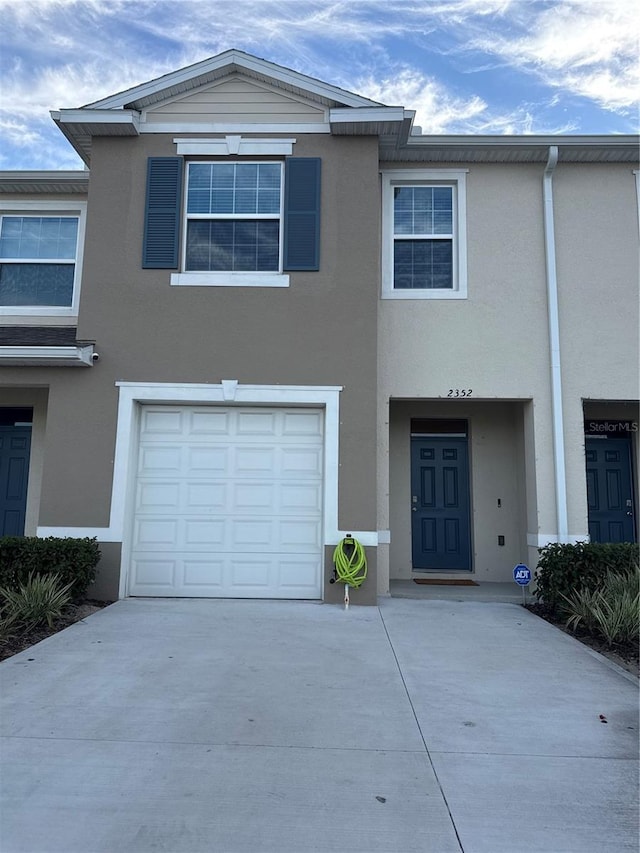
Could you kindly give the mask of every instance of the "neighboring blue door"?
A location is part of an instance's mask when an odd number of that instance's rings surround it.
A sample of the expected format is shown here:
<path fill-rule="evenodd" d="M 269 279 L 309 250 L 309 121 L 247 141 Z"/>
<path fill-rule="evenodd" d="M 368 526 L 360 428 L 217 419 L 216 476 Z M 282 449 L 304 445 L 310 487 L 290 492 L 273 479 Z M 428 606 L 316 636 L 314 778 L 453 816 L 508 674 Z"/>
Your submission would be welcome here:
<path fill-rule="evenodd" d="M 31 436 L 31 427 L 21 426 L 0 426 L 0 536 L 22 536 L 24 531 Z"/>
<path fill-rule="evenodd" d="M 433 437 L 411 437 L 411 470 L 412 560 L 413 568 L 419 570 L 471 570 L 469 504 L 468 440 L 464 437 Z"/>
<path fill-rule="evenodd" d="M 586 466 L 589 534 L 592 542 L 635 542 L 635 531 L 631 468 L 631 441 L 619 438 L 609 438 L 603 439 L 586 437 Z"/>

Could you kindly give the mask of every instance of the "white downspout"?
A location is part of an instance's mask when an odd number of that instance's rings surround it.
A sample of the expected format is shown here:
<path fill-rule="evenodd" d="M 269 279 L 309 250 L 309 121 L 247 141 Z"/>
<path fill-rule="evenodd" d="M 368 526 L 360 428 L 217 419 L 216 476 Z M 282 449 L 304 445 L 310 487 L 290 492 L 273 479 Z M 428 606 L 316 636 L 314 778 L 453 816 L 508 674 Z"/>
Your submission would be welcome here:
<path fill-rule="evenodd" d="M 544 225 L 547 292 L 551 379 L 555 488 L 558 542 L 569 542 L 568 529 L 567 498 L 564 441 L 563 403 L 562 394 L 559 320 L 553 200 L 553 175 L 558 159 L 558 147 L 553 145 L 549 147 L 548 158 L 543 177 Z"/>

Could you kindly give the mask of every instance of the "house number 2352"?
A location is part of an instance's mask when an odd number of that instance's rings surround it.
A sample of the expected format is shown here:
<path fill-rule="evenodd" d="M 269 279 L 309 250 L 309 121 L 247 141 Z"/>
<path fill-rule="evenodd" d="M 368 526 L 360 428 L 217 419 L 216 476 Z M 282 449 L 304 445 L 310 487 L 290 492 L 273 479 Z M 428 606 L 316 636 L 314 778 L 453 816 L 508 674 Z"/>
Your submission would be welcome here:
<path fill-rule="evenodd" d="M 470 397 L 472 394 L 472 389 L 449 389 L 447 396 L 448 398 L 457 397 Z"/>

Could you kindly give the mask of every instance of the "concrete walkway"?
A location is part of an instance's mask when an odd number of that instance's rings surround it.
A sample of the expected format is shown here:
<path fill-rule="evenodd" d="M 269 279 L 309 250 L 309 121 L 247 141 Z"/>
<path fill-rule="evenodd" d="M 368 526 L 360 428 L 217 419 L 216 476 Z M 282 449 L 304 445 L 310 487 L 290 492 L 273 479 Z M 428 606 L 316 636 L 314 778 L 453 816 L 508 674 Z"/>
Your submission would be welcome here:
<path fill-rule="evenodd" d="M 342 607 L 309 603 L 206 600 L 125 600 L 0 664 L 2 756 L 1 853 L 200 853 L 379 853 L 481 853 L 618 853 L 638 850 L 638 686 L 630 676 L 514 603 L 382 598 L 379 608 Z"/>

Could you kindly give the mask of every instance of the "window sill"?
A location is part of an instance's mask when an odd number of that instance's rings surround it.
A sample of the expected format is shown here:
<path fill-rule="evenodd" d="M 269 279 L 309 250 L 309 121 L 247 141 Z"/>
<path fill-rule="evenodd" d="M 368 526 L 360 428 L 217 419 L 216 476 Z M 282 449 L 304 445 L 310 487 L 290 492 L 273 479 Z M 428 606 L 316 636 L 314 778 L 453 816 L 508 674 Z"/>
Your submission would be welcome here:
<path fill-rule="evenodd" d="M 185 273 L 172 273 L 170 280 L 171 286 L 195 286 L 218 287 L 289 287 L 289 275 L 278 273 L 240 272 L 235 273 L 205 272 L 189 272 Z"/>
<path fill-rule="evenodd" d="M 77 309 L 72 307 L 42 306 L 0 306 L 0 316 L 48 317 L 77 317 Z"/>
<path fill-rule="evenodd" d="M 466 299 L 467 295 L 466 291 L 443 289 L 427 289 L 423 290 L 413 289 L 405 290 L 382 290 L 381 299 L 418 300 L 457 300 Z"/>

